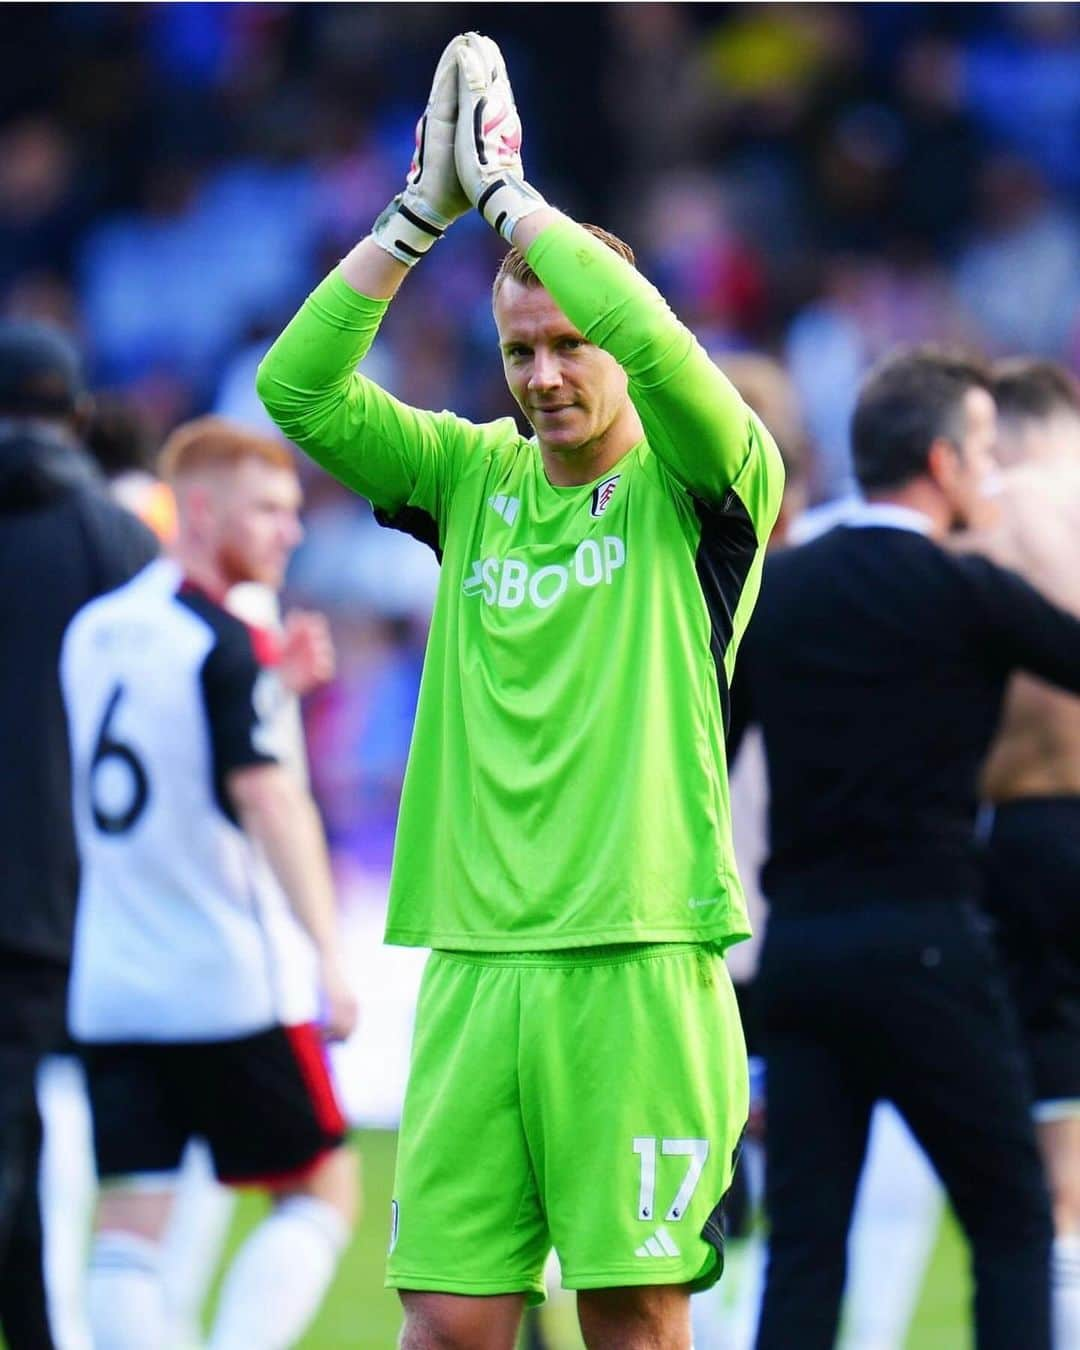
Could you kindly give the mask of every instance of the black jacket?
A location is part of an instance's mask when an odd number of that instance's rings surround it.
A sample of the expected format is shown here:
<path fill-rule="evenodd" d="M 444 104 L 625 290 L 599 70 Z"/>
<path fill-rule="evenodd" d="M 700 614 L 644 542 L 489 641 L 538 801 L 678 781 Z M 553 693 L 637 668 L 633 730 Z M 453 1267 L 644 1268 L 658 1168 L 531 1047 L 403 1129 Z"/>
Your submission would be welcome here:
<path fill-rule="evenodd" d="M 977 775 L 994 733 L 1009 675 L 1020 668 L 1070 690 L 1080 691 L 1080 622 L 1044 599 L 1021 578 L 981 557 L 953 555 L 926 537 L 898 528 L 840 526 L 807 545 L 776 553 L 765 564 L 760 598 L 740 650 L 733 690 L 732 742 L 736 746 L 744 726 L 755 721 L 763 728 L 770 783 L 770 854 L 762 885 L 775 913 L 859 904 L 872 895 L 899 900 L 977 898 L 980 881 L 974 834 Z"/>
<path fill-rule="evenodd" d="M 66 964 L 70 956 L 78 877 L 73 825 L 67 730 L 57 671 L 62 638 L 69 620 L 84 603 L 130 578 L 158 552 L 155 536 L 132 515 L 111 501 L 89 456 L 45 424 L 14 420 L 0 425 L 0 754 L 0 956 L 29 956 Z"/>

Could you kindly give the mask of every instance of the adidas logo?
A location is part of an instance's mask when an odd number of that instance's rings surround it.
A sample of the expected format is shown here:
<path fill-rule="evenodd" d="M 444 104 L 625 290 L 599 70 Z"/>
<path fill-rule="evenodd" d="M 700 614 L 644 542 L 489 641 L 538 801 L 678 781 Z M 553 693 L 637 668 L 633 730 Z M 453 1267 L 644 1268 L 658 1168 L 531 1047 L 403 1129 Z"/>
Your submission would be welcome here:
<path fill-rule="evenodd" d="M 516 497 L 508 497 L 502 494 L 497 494 L 488 499 L 489 506 L 509 525 L 513 524 L 519 512 L 520 506 L 520 499 Z"/>
<path fill-rule="evenodd" d="M 655 1257 L 660 1258 L 681 1256 L 680 1250 L 673 1240 L 665 1227 L 662 1226 L 635 1251 L 635 1256 L 643 1258 Z"/>

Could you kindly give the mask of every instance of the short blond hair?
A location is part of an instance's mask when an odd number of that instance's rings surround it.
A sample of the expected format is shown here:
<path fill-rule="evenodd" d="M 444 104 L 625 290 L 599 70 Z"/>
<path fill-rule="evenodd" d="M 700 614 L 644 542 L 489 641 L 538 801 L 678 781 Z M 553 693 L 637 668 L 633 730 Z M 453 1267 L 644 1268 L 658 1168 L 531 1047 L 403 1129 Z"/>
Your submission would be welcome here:
<path fill-rule="evenodd" d="M 1058 412 L 1080 417 L 1080 383 L 1066 367 L 1052 361 L 1034 357 L 1023 356 L 1002 359 L 992 366 L 992 392 L 1000 414 L 1006 417 L 1037 419 L 1046 419 Z"/>
<path fill-rule="evenodd" d="M 294 459 L 288 447 L 277 438 L 252 431 L 220 416 L 206 415 L 182 424 L 170 434 L 161 450 L 158 462 L 159 473 L 170 483 L 208 469 L 231 468 L 248 459 L 256 459 L 273 467 L 295 471 Z"/>
<path fill-rule="evenodd" d="M 493 282 L 492 301 L 496 298 L 504 282 L 509 279 L 529 288 L 542 286 L 538 276 L 529 265 L 523 253 L 513 246 L 503 256 Z M 582 227 L 631 265 L 636 266 L 635 254 L 631 246 L 614 234 L 597 225 L 583 223 Z"/>

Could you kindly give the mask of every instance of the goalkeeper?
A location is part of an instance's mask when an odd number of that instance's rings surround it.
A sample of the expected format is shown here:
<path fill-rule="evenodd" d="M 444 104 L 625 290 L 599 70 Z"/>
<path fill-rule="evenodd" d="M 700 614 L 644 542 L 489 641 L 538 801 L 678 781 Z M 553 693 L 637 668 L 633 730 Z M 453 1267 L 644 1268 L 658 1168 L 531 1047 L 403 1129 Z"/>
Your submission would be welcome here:
<path fill-rule="evenodd" d="M 433 948 L 421 989 L 395 1181 L 388 1283 L 401 1291 L 406 1317 L 402 1346 L 511 1350 L 524 1304 L 542 1299 L 544 1258 L 554 1243 L 589 1347 L 689 1347 L 689 1292 L 712 1285 L 722 1269 L 720 1207 L 747 1112 L 746 1052 L 722 952 L 749 932 L 732 852 L 723 739 L 734 656 L 758 589 L 762 551 L 781 501 L 782 463 L 768 432 L 642 276 L 623 242 L 559 213 L 522 179 L 520 122 L 498 47 L 470 33 L 453 40 L 440 60 L 404 191 L 304 305 L 260 366 L 258 392 L 284 433 L 345 484 L 371 500 L 382 519 L 435 545 L 443 561 L 398 829 L 386 940 Z M 404 406 L 355 370 L 403 278 L 470 203 L 511 245 L 494 282 L 494 314 L 506 381 L 536 435 L 525 440 L 508 418 L 484 426 Z"/>

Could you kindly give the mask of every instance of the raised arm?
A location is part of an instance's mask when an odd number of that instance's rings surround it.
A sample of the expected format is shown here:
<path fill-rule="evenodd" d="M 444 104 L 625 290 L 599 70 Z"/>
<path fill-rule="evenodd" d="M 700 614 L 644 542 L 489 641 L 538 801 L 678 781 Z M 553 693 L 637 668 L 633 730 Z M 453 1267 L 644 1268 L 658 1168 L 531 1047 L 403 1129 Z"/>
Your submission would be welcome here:
<path fill-rule="evenodd" d="M 458 446 L 465 425 L 446 414 L 435 415 L 405 406 L 355 370 L 367 353 L 390 302 L 407 273 L 469 205 L 458 183 L 452 154 L 457 105 L 456 45 L 462 40 L 456 37 L 442 55 L 424 114 L 417 126 L 416 150 L 403 189 L 381 213 L 372 230 L 310 296 L 260 364 L 255 387 L 279 429 L 335 477 L 391 514 L 409 504 L 440 520 L 445 510 L 449 479 L 447 459 Z"/>
<path fill-rule="evenodd" d="M 765 541 L 778 513 L 783 486 L 783 465 L 771 436 L 694 336 L 674 315 L 661 294 L 638 271 L 567 216 L 550 209 L 522 220 L 513 238 L 548 291 L 585 337 L 614 356 L 628 373 L 630 393 L 653 451 L 692 494 L 717 503 L 734 487 Z"/>
<path fill-rule="evenodd" d="M 662 297 L 640 273 L 568 217 L 550 206 L 523 178 L 520 123 L 501 55 L 491 40 L 469 33 L 457 50 L 459 81 L 456 163 L 462 187 L 489 223 L 520 251 L 564 313 L 587 339 L 612 354 L 628 373 L 630 393 L 654 452 L 687 491 L 713 504 L 722 504 L 734 488 L 764 543 L 779 510 L 783 484 L 783 466 L 772 438 L 688 329 L 677 320 Z"/>

